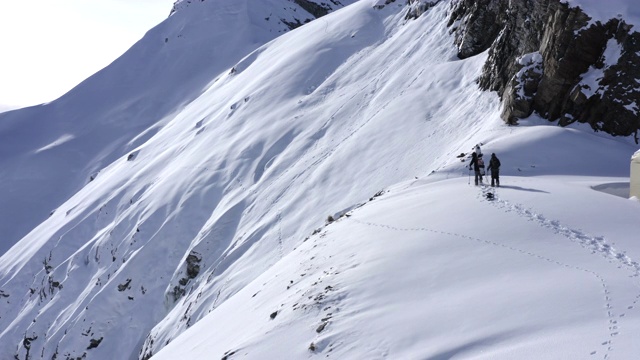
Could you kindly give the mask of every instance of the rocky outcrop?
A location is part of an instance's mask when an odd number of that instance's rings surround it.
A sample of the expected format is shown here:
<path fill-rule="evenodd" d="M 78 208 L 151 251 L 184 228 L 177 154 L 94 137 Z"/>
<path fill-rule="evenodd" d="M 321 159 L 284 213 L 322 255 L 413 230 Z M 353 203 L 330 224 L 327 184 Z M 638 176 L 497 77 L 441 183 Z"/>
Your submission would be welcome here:
<path fill-rule="evenodd" d="M 488 58 L 478 82 L 481 88 L 498 92 L 503 100 L 502 118 L 513 125 L 520 118 L 528 117 L 534 112 L 551 121 L 558 121 L 562 127 L 574 122 L 589 123 L 594 130 L 622 136 L 637 135 L 640 123 L 640 34 L 622 19 L 614 18 L 605 23 L 594 21 L 578 7 L 573 8 L 557 0 L 460 0 L 453 2 L 449 24 L 454 34 L 459 57 L 463 59 L 488 50 Z"/>
<path fill-rule="evenodd" d="M 324 3 L 319 4 L 308 0 L 294 0 L 294 3 L 298 4 L 301 7 L 306 11 L 311 14 L 317 18 L 321 17 L 329 13 L 332 9 L 328 4 Z M 337 5 L 341 5 L 338 3 L 334 2 Z"/>
<path fill-rule="evenodd" d="M 408 5 L 409 9 L 405 16 L 406 20 L 418 18 L 421 14 L 425 12 L 440 2 L 442 0 L 408 0 Z M 392 1 L 388 0 L 384 2 L 387 4 Z"/>

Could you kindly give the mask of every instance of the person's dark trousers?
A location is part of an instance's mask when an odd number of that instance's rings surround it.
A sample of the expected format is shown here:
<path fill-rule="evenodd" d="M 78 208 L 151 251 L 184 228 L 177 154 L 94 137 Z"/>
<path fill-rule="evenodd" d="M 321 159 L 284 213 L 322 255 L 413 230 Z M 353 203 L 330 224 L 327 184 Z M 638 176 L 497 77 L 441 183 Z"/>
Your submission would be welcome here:
<path fill-rule="evenodd" d="M 482 182 L 482 175 L 481 175 L 479 170 L 475 171 L 475 185 L 477 185 L 480 183 L 478 182 Z"/>
<path fill-rule="evenodd" d="M 499 171 L 493 171 L 492 169 L 491 174 L 491 186 L 500 186 L 499 179 Z"/>

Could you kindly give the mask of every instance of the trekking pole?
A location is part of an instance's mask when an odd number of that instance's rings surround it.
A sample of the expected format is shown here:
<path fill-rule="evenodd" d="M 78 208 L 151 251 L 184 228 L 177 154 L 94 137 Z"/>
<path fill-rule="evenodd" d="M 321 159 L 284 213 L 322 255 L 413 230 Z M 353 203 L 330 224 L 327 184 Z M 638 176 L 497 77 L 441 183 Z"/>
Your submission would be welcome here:
<path fill-rule="evenodd" d="M 471 171 L 470 167 L 468 173 L 469 174 L 468 181 L 468 185 L 470 185 L 470 180 L 471 174 L 470 176 Z"/>

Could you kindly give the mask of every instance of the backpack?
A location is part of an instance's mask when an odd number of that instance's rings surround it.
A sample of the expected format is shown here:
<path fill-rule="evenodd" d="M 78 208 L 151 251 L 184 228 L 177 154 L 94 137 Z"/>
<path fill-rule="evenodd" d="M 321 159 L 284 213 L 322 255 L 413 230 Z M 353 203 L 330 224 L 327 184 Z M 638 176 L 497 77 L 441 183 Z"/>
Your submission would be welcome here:
<path fill-rule="evenodd" d="M 481 175 L 485 175 L 485 170 L 484 159 L 483 161 L 482 157 L 478 157 L 477 160 L 477 162 L 479 169 Z"/>
<path fill-rule="evenodd" d="M 498 171 L 500 167 L 501 163 L 500 162 L 497 158 L 492 158 L 490 161 L 489 166 L 491 167 L 492 171 Z"/>

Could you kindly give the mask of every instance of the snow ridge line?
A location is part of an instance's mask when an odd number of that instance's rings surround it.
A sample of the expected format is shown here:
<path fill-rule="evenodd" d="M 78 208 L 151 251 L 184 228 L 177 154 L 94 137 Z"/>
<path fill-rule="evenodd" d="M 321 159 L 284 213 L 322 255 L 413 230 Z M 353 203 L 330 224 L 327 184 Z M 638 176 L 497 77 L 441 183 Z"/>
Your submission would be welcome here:
<path fill-rule="evenodd" d="M 577 266 L 567 264 L 526 250 L 520 249 L 510 245 L 488 240 L 484 240 L 470 236 L 451 232 L 441 231 L 425 228 L 401 228 L 389 225 L 373 223 L 352 218 L 354 222 L 364 225 L 388 229 L 396 231 L 409 232 L 426 232 L 443 235 L 447 235 L 473 241 L 484 245 L 493 246 L 506 249 L 544 261 L 558 265 L 558 266 L 583 272 L 593 276 L 599 281 L 602 286 L 605 297 L 605 308 L 607 309 L 608 327 L 610 338 L 602 343 L 603 346 L 608 346 L 603 358 L 605 360 L 609 359 L 609 354 L 613 349 L 613 343 L 612 339 L 619 334 L 618 327 L 618 323 L 612 310 L 610 291 L 604 278 L 594 271 Z M 594 355 L 598 352 L 594 350 L 589 354 Z M 636 302 L 640 300 L 640 295 L 636 300 Z M 625 316 L 622 313 L 621 317 Z"/>
<path fill-rule="evenodd" d="M 514 204 L 497 196 L 493 190 L 494 200 L 488 202 L 494 206 L 507 212 L 514 212 L 520 216 L 537 223 L 542 227 L 547 228 L 588 250 L 593 254 L 598 254 L 602 256 L 612 264 L 616 262 L 622 265 L 617 267 L 621 269 L 625 268 L 633 272 L 631 278 L 640 276 L 640 266 L 637 261 L 630 258 L 623 252 L 619 252 L 614 248 L 608 244 L 603 236 L 591 236 L 579 230 L 573 229 L 560 223 L 558 220 L 550 220 L 538 213 L 519 204 Z M 592 274 L 602 283 L 605 296 L 607 313 L 609 320 L 609 327 L 610 339 L 602 343 L 603 346 L 608 346 L 603 358 L 605 360 L 609 359 L 609 355 L 613 350 L 613 338 L 619 334 L 619 327 L 611 304 L 612 300 L 609 289 L 603 277 L 591 270 L 574 267 L 577 269 L 581 269 Z M 482 200 L 486 198 L 486 194 L 490 191 L 486 186 L 482 186 L 478 198 Z M 640 294 L 638 294 L 631 305 L 627 306 L 629 310 L 633 309 L 640 299 Z M 620 313 L 619 318 L 625 317 L 625 313 Z M 595 355 L 597 351 L 593 351 L 590 355 Z"/>

